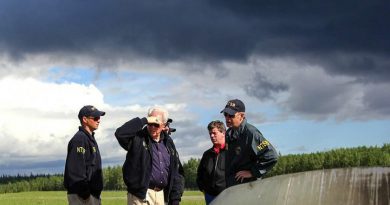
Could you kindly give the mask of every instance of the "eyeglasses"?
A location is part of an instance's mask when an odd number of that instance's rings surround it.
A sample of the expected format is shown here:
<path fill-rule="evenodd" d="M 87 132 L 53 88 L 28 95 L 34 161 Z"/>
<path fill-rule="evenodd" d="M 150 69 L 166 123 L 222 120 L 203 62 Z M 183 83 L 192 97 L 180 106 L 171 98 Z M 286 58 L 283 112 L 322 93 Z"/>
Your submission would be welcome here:
<path fill-rule="evenodd" d="M 235 117 L 235 113 L 234 115 L 227 114 L 229 113 L 224 113 L 224 116 L 228 118 L 234 118 Z"/>
<path fill-rule="evenodd" d="M 88 119 L 94 119 L 92 120 L 96 121 L 100 120 L 100 116 L 96 117 L 88 117 Z"/>
<path fill-rule="evenodd" d="M 152 124 L 148 124 L 148 126 L 153 126 L 151 127 L 159 128 L 160 126 L 160 124 L 150 123 Z"/>

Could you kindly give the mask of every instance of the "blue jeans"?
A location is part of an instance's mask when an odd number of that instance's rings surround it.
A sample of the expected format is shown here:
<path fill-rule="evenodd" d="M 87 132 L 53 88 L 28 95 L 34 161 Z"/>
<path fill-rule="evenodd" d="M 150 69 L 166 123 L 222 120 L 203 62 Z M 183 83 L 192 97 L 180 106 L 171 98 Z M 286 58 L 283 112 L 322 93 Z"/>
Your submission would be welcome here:
<path fill-rule="evenodd" d="M 209 205 L 216 197 L 217 196 L 210 195 L 206 193 L 205 192 L 205 197 L 206 205 Z"/>

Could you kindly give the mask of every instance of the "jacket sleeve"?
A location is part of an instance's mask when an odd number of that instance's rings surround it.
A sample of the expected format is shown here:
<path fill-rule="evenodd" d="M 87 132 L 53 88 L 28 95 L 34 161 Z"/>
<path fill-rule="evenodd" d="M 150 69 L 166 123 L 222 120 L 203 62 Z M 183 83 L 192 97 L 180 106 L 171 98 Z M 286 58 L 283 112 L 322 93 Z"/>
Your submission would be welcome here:
<path fill-rule="evenodd" d="M 255 166 L 251 169 L 252 174 L 256 177 L 259 178 L 266 174 L 269 170 L 270 171 L 277 162 L 277 154 L 275 149 L 269 141 L 264 138 L 260 131 L 256 131 L 258 132 L 254 132 L 252 140 L 252 148 L 255 154 L 256 160 Z"/>
<path fill-rule="evenodd" d="M 90 195 L 90 190 L 89 190 L 86 166 L 86 162 L 85 157 L 86 147 L 85 143 L 81 140 L 77 139 L 70 142 L 68 148 L 67 166 L 69 185 L 69 190 L 75 191 L 81 198 L 87 199 Z"/>
<path fill-rule="evenodd" d="M 199 190 L 203 192 L 204 190 L 204 180 L 205 180 L 203 176 L 204 171 L 205 172 L 204 168 L 205 154 L 203 154 L 203 155 L 198 166 L 197 171 L 197 175 L 196 182 L 199 189 Z"/>
<path fill-rule="evenodd" d="M 172 189 L 170 196 L 170 201 L 181 201 L 181 198 L 184 191 L 185 181 L 184 174 L 184 170 L 180 161 L 179 162 L 179 168 L 177 173 L 174 179 Z"/>
<path fill-rule="evenodd" d="M 169 194 L 169 205 L 174 204 L 178 204 L 179 201 L 181 201 L 181 198 L 184 191 L 185 181 L 184 174 L 184 170 L 182 165 L 180 161 L 178 153 L 174 145 L 173 141 L 171 141 L 174 152 L 176 158 L 175 162 L 176 164 L 175 169 L 172 173 L 174 178 L 173 177 L 173 182 L 171 191 Z"/>
<path fill-rule="evenodd" d="M 184 177 L 184 172 L 179 170 L 183 170 L 181 163 L 179 161 L 179 169 L 174 178 L 173 181 L 172 189 L 169 196 L 169 201 L 168 205 L 170 205 L 179 204 L 179 203 L 181 200 L 182 195 L 184 191 L 185 182 Z"/>
<path fill-rule="evenodd" d="M 146 126 L 147 122 L 146 118 L 140 118 L 136 117 L 127 122 L 120 127 L 116 129 L 115 136 L 118 141 L 120 145 L 123 149 L 128 150 L 130 140 L 135 136 L 137 132 L 141 131 L 145 124 Z"/>

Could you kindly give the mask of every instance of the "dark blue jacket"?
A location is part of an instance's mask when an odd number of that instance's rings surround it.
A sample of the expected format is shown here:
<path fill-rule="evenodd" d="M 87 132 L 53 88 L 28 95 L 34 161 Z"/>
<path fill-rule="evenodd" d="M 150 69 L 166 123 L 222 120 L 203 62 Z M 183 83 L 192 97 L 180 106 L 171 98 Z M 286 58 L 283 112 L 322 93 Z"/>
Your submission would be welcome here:
<path fill-rule="evenodd" d="M 91 194 L 97 198 L 100 198 L 100 196 L 103 186 L 102 166 L 100 152 L 96 141 L 92 133 L 92 136 L 85 130 L 81 127 L 79 127 L 79 130 L 69 142 L 68 144 L 67 155 L 64 174 L 64 187 L 68 190 L 68 194 L 77 194 L 81 197 L 85 199 Z"/>
<path fill-rule="evenodd" d="M 227 151 L 226 156 L 226 183 L 227 187 L 238 184 L 253 181 L 265 175 L 277 162 L 277 153 L 275 149 L 268 140 L 265 139 L 262 134 L 257 128 L 250 124 L 249 124 L 245 118 L 237 130 L 229 128 L 226 133 L 226 147 Z M 243 170 L 250 170 L 253 176 L 254 177 L 245 179 L 241 182 L 235 180 L 235 174 Z"/>
<path fill-rule="evenodd" d="M 127 151 L 126 159 L 122 167 L 123 175 L 123 179 L 127 187 L 127 191 L 141 199 L 145 199 L 151 176 L 152 166 L 152 156 L 151 139 L 146 126 L 147 122 L 146 118 L 139 118 L 137 117 L 127 122 L 116 130 L 115 135 L 121 147 Z M 168 180 L 168 186 L 164 188 L 164 200 L 170 204 L 174 201 L 180 201 L 184 190 L 184 178 L 180 160 L 172 139 L 167 133 L 161 131 L 162 138 L 164 143 L 167 148 L 170 155 L 170 164 Z"/>

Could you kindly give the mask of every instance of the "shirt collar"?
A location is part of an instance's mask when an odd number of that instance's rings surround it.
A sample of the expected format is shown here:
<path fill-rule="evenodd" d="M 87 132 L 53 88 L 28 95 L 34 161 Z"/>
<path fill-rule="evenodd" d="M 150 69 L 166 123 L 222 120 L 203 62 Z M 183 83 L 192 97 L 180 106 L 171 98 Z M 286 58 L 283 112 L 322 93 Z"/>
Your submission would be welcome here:
<path fill-rule="evenodd" d="M 220 150 L 224 150 L 225 148 L 226 143 L 225 145 L 225 143 L 219 146 L 213 146 L 213 151 L 217 154 L 221 153 L 220 152 Z"/>
<path fill-rule="evenodd" d="M 92 134 L 91 134 L 81 126 L 79 126 L 79 130 L 83 132 L 89 137 L 93 139 L 94 139 L 94 134 L 96 133 L 92 132 Z"/>

